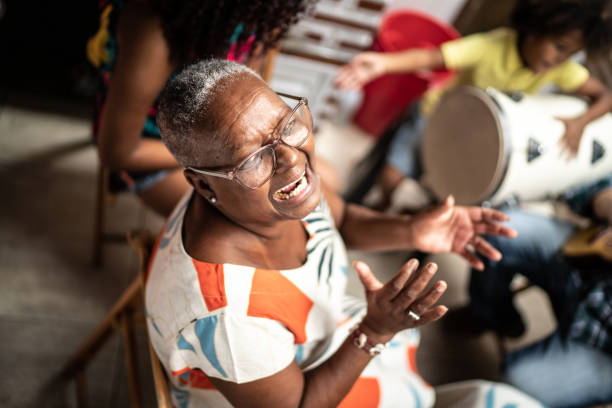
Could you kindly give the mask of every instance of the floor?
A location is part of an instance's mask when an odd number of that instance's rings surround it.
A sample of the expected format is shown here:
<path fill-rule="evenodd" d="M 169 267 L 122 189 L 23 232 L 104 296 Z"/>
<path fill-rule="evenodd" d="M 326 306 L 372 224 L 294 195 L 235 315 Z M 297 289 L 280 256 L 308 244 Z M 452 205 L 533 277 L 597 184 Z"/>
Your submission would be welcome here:
<path fill-rule="evenodd" d="M 7 408 L 38 407 L 76 407 L 75 382 L 59 379 L 57 375 L 62 366 L 95 327 L 136 274 L 138 262 L 136 255 L 125 245 L 105 246 L 103 267 L 91 267 L 92 231 L 97 157 L 90 143 L 90 121 L 87 107 L 13 94 L 0 101 L 0 183 L 2 194 L 0 206 L 0 363 L 6 373 L 0 383 L 0 406 Z M 446 331 L 443 323 L 439 322 L 424 328 L 418 363 L 423 376 L 433 385 L 473 378 L 495 379 L 500 360 L 497 340 L 491 333 L 469 338 Z M 90 407 L 125 407 L 130 406 L 121 339 L 115 335 L 94 359 L 87 372 Z M 317 142 L 320 153 L 335 163 L 342 178 L 349 177 L 351 166 L 371 144 L 370 138 L 351 126 L 322 122 Z M 517 342 L 505 344 L 510 348 L 520 346 L 551 331 L 553 327 L 548 302 L 537 289 L 531 289 L 520 296 L 519 305 L 527 314 L 528 333 Z M 120 196 L 109 210 L 109 226 L 118 231 L 141 227 L 156 231 L 163 221 L 143 208 L 134 197 Z M 450 288 L 441 301 L 452 309 L 465 303 L 468 270 L 461 260 L 449 255 L 434 257 L 440 266 L 439 278 L 447 280 Z M 366 260 L 381 279 L 395 272 L 401 263 L 409 257 L 408 253 L 371 254 L 351 252 L 350 258 Z M 139 367 L 146 406 L 152 406 L 154 398 L 150 372 L 147 363 L 145 331 L 140 329 L 137 337 L 141 359 Z M 360 284 L 354 277 L 349 284 L 350 293 L 362 295 Z M 350 155 L 346 153 L 346 145 L 354 146 Z"/>

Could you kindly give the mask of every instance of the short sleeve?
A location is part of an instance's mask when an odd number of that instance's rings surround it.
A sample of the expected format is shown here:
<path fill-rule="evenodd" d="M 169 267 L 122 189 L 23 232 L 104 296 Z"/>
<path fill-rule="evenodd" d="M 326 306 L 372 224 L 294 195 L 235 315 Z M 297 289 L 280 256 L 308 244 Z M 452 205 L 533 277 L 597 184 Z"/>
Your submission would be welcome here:
<path fill-rule="evenodd" d="M 440 47 L 444 60 L 445 66 L 450 69 L 464 69 L 476 65 L 482 58 L 486 51 L 489 40 L 486 33 L 484 33 L 471 35 L 444 43 Z"/>
<path fill-rule="evenodd" d="M 554 81 L 564 92 L 574 92 L 584 84 L 588 79 L 590 75 L 588 70 L 583 66 L 575 61 L 569 60 L 559 67 L 557 75 L 555 77 Z"/>
<path fill-rule="evenodd" d="M 207 376 L 237 383 L 249 382 L 270 376 L 286 368 L 295 358 L 294 335 L 280 323 L 272 319 L 233 315 L 229 311 L 195 320 L 178 334 L 173 354 L 169 359 L 192 369 L 201 369 Z"/>

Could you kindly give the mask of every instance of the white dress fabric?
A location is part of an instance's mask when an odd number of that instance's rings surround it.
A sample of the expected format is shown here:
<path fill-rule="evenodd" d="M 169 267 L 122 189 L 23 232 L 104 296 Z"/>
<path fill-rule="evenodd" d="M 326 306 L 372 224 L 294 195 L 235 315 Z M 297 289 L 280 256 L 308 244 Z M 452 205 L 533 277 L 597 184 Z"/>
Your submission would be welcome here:
<path fill-rule="evenodd" d="M 323 200 L 315 210 L 302 220 L 307 236 L 307 260 L 300 268 L 286 270 L 263 270 L 248 266 L 228 264 L 211 264 L 194 259 L 185 252 L 181 234 L 184 214 L 193 192 L 189 191 L 177 206 L 159 237 L 150 263 L 145 292 L 148 328 L 151 341 L 171 381 L 173 402 L 177 408 L 210 407 L 231 407 L 230 403 L 207 379 L 213 377 L 237 383 L 250 382 L 270 376 L 284 369 L 295 360 L 304 372 L 318 366 L 332 355 L 343 342 L 351 327 L 366 313 L 363 302 L 344 296 L 348 270 L 346 251 L 326 204 Z M 418 375 L 415 359 L 419 338 L 418 330 L 406 330 L 395 336 L 385 351 L 371 361 L 339 407 L 431 407 L 434 401 L 434 390 Z"/>

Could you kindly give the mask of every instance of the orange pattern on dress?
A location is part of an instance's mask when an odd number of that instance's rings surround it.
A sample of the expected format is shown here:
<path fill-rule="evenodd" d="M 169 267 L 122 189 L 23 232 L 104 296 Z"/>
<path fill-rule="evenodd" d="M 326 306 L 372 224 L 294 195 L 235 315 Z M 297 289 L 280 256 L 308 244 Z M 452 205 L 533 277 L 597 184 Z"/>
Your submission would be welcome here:
<path fill-rule="evenodd" d="M 247 316 L 268 318 L 282 322 L 294 335 L 296 344 L 302 344 L 306 342 L 306 322 L 313 303 L 299 288 L 278 271 L 256 269 L 253 275 L 251 290 L 247 312 Z"/>
<path fill-rule="evenodd" d="M 420 376 L 420 374 L 417 367 L 416 357 L 417 351 L 417 345 L 412 345 L 407 347 L 406 351 L 407 357 L 407 363 L 410 371 Z M 427 388 L 431 387 L 432 386 L 423 379 L 423 383 Z"/>
<path fill-rule="evenodd" d="M 191 387 L 195 388 L 204 389 L 216 389 L 204 372 L 198 369 L 192 369 L 190 372 L 190 383 Z"/>
<path fill-rule="evenodd" d="M 359 377 L 347 395 L 338 406 L 338 408 L 378 408 L 380 401 L 380 386 L 378 380 L 372 377 Z"/>
<path fill-rule="evenodd" d="M 227 299 L 225 291 L 223 264 L 214 264 L 203 262 L 193 259 L 193 263 L 197 272 L 200 289 L 202 295 L 208 310 L 211 311 L 227 306 Z"/>

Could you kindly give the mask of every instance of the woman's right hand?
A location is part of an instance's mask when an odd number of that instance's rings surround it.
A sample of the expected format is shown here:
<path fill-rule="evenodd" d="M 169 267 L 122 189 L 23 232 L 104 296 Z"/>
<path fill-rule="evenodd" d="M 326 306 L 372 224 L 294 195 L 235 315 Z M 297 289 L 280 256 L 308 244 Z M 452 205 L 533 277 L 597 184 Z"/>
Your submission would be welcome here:
<path fill-rule="evenodd" d="M 358 89 L 364 86 L 365 84 L 382 75 L 386 72 L 385 63 L 385 56 L 383 53 L 371 52 L 363 52 L 354 57 L 348 64 L 339 68 L 335 82 L 336 86 L 345 89 Z"/>
<path fill-rule="evenodd" d="M 368 331 L 386 341 L 398 332 L 405 329 L 417 327 L 439 319 L 449 310 L 443 305 L 434 306 L 448 286 L 444 281 L 436 281 L 428 290 L 423 291 L 437 270 L 437 264 L 429 263 L 418 270 L 419 262 L 415 259 L 410 259 L 399 271 L 394 277 L 384 284 L 379 281 L 372 272 L 366 263 L 358 261 L 353 264 L 366 291 L 367 313 L 361 324 Z M 410 311 L 419 316 L 418 320 L 411 316 Z"/>

